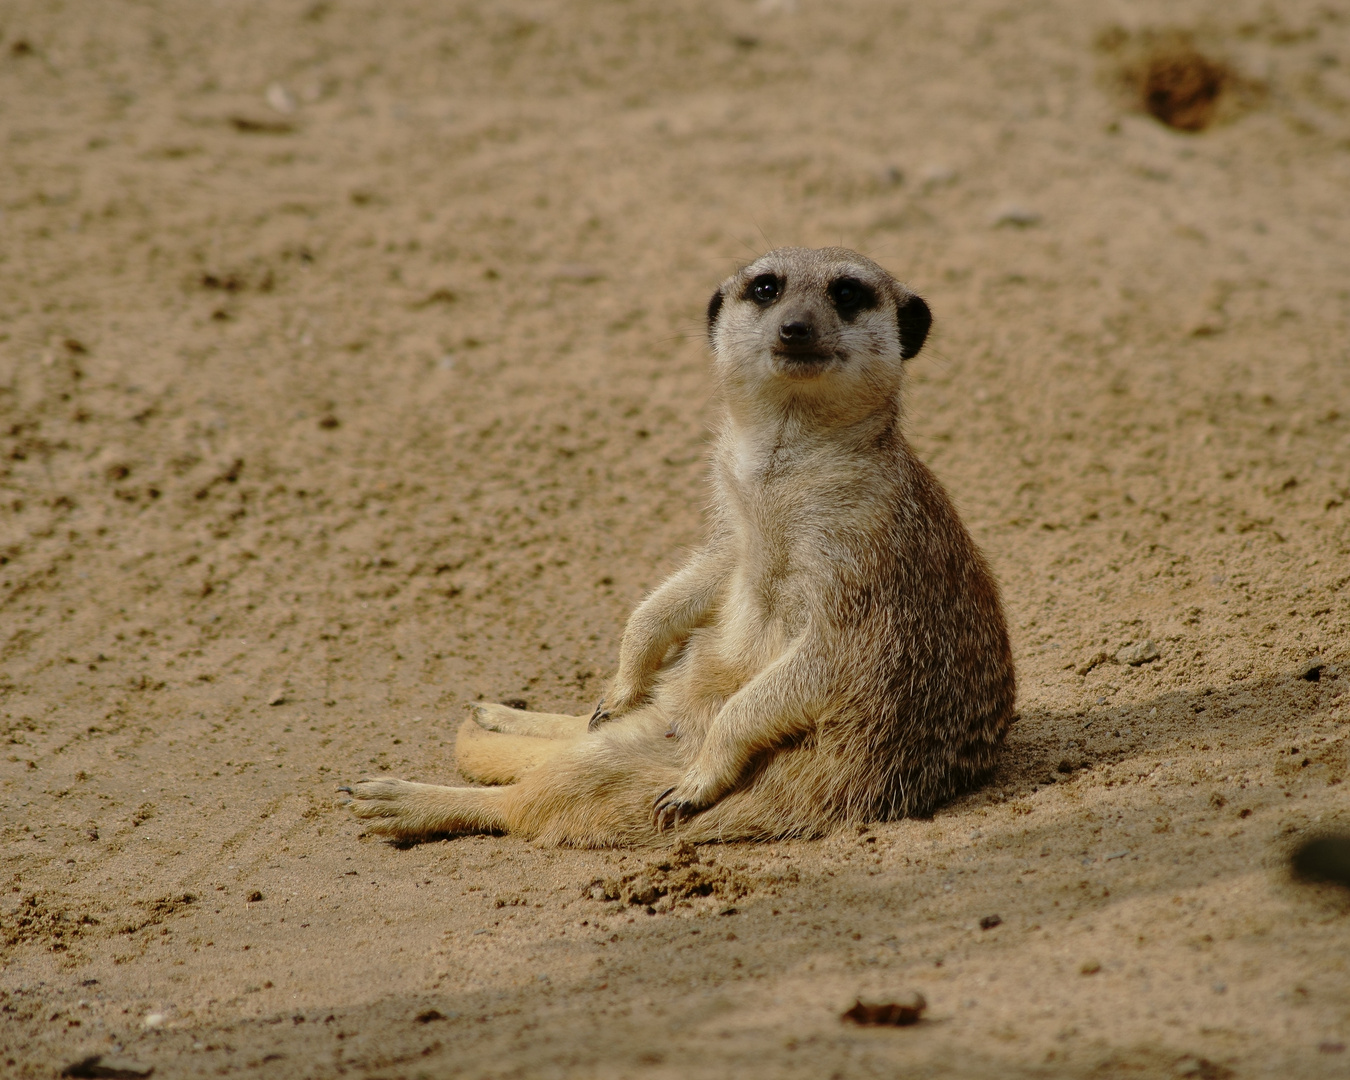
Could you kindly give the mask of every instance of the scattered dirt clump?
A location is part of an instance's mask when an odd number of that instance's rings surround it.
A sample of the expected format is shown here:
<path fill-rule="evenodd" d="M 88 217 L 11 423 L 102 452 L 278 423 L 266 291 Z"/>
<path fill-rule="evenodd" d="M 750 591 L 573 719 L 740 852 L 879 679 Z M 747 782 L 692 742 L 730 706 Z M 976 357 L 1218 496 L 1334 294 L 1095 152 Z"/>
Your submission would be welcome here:
<path fill-rule="evenodd" d="M 1147 112 L 1168 126 L 1185 131 L 1199 131 L 1209 126 L 1214 120 L 1220 97 L 1230 76 L 1227 68 L 1192 48 L 1184 47 L 1160 50 L 1149 58 L 1143 77 L 1141 91 L 1143 105 Z"/>
<path fill-rule="evenodd" d="M 689 906 L 692 901 L 705 898 L 727 901 L 736 900 L 790 878 L 796 880 L 796 871 L 758 881 L 734 869 L 717 864 L 707 852 L 701 852 L 692 845 L 682 842 L 658 860 L 650 863 L 642 870 L 615 878 L 597 878 L 584 889 L 584 895 L 591 899 L 621 902 L 654 910 L 659 906 L 666 910 L 678 905 Z"/>
<path fill-rule="evenodd" d="M 167 919 L 196 902 L 196 896 L 190 893 L 184 893 L 177 896 L 168 896 L 150 901 L 138 902 L 137 906 L 141 907 L 145 913 L 143 917 L 134 919 L 120 928 L 119 933 L 126 934 L 134 934 L 144 929 L 159 925 Z"/>
<path fill-rule="evenodd" d="M 1116 76 L 1132 108 L 1140 109 L 1174 130 L 1196 133 L 1253 105 L 1261 86 L 1241 76 L 1228 62 L 1198 47 L 1191 32 L 1178 30 L 1148 30 L 1132 35 L 1116 27 L 1098 37 L 1098 49 L 1117 58 Z"/>
<path fill-rule="evenodd" d="M 74 915 L 66 911 L 53 909 L 37 894 L 24 897 L 15 911 L 0 914 L 0 938 L 8 948 L 27 942 L 41 942 L 53 951 L 61 952 L 69 948 L 70 942 L 83 936 L 91 926 L 98 926 L 99 920 L 86 913 Z"/>

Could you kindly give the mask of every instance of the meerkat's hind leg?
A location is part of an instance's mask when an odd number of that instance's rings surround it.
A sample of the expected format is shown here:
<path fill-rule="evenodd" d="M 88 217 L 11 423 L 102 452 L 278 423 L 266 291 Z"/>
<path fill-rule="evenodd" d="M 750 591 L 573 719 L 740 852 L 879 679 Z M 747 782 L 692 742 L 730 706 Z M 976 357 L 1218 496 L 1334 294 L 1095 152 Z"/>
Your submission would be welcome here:
<path fill-rule="evenodd" d="M 546 739 L 573 739 L 586 733 L 592 714 L 588 713 L 582 716 L 533 712 L 513 708 L 502 704 L 478 701 L 470 706 L 470 717 L 480 727 L 492 732 Z"/>
<path fill-rule="evenodd" d="M 351 786 L 339 789 L 351 795 L 351 810 L 359 817 L 369 820 L 372 831 L 404 839 L 414 839 L 440 833 L 474 833 L 506 831 L 505 803 L 508 788 L 454 788 L 406 781 L 388 777 L 363 778 Z"/>

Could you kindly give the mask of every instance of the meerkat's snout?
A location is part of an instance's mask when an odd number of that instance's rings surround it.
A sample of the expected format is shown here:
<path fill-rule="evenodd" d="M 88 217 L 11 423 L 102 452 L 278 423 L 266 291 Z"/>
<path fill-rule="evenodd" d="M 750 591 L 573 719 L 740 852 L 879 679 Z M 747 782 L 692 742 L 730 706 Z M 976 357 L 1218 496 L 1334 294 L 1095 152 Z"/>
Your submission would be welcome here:
<path fill-rule="evenodd" d="M 794 318 L 790 321 L 782 323 L 779 328 L 779 339 L 783 348 L 790 351 L 796 351 L 813 346 L 816 339 L 816 328 L 813 319 L 808 315 Z"/>
<path fill-rule="evenodd" d="M 833 341 L 821 334 L 816 313 L 808 307 L 800 307 L 783 313 L 777 329 L 777 339 L 771 347 L 772 355 L 782 363 L 776 366 L 781 373 L 795 378 L 810 377 L 821 372 L 832 359 L 839 359 Z"/>

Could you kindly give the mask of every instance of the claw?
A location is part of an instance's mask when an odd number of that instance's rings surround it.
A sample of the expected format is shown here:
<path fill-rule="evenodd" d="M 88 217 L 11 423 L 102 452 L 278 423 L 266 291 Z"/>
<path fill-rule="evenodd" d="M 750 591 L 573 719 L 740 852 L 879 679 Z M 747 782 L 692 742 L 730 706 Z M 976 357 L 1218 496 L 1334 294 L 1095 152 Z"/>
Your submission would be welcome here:
<path fill-rule="evenodd" d="M 658 832 L 664 831 L 664 820 L 665 812 L 668 808 L 663 806 L 663 802 L 675 789 L 674 785 L 661 793 L 654 801 L 652 813 L 652 820 L 654 825 Z"/>
<path fill-rule="evenodd" d="M 594 731 L 602 724 L 608 722 L 611 718 L 611 713 L 605 706 L 605 699 L 603 696 L 596 706 L 588 723 L 588 731 Z"/>
<path fill-rule="evenodd" d="M 343 792 L 354 796 L 354 792 L 352 788 L 348 786 L 339 786 L 336 790 L 339 792 Z"/>
<path fill-rule="evenodd" d="M 667 827 L 678 830 L 680 824 L 686 815 L 693 816 L 699 809 L 686 800 L 664 801 L 676 790 L 673 786 L 658 796 L 653 807 L 652 818 L 654 826 L 658 832 L 663 832 Z"/>

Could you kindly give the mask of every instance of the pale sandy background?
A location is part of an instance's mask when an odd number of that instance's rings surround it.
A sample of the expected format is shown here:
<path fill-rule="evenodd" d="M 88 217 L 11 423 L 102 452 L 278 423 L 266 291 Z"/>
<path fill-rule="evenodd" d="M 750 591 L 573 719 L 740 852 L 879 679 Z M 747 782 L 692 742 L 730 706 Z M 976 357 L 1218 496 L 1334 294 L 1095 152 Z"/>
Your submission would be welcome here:
<path fill-rule="evenodd" d="M 5 2 L 0 5 L 0 711 L 1 731 L 0 1065 L 7 1076 L 46 1077 L 82 1055 L 103 1052 L 173 1076 L 358 1077 L 1346 1077 L 1350 1066 L 1350 896 L 1289 881 L 1285 853 L 1302 837 L 1350 818 L 1350 6 L 1342 2 L 579 2 Z M 851 245 L 875 257 L 931 300 L 937 332 L 914 366 L 907 414 L 914 444 L 949 486 L 1004 584 L 1021 678 L 1021 717 L 995 782 L 936 815 L 821 841 L 705 850 L 730 891 L 659 911 L 590 897 L 650 855 L 539 849 L 514 838 L 457 839 L 400 850 L 362 835 L 334 788 L 368 771 L 453 781 L 453 734 L 467 700 L 520 698 L 549 711 L 588 709 L 611 670 L 625 614 L 699 539 L 709 395 L 701 312 L 717 281 L 759 251 L 783 243 Z M 1117 75 L 1153 32 L 1179 27 L 1235 73 L 1215 126 L 1183 135 L 1144 115 Z M 931 1003 L 918 1028 L 865 1031 L 837 1018 L 856 996 L 915 988 Z M 1140 667 L 1091 659 L 1149 639 L 1162 657 Z"/>

